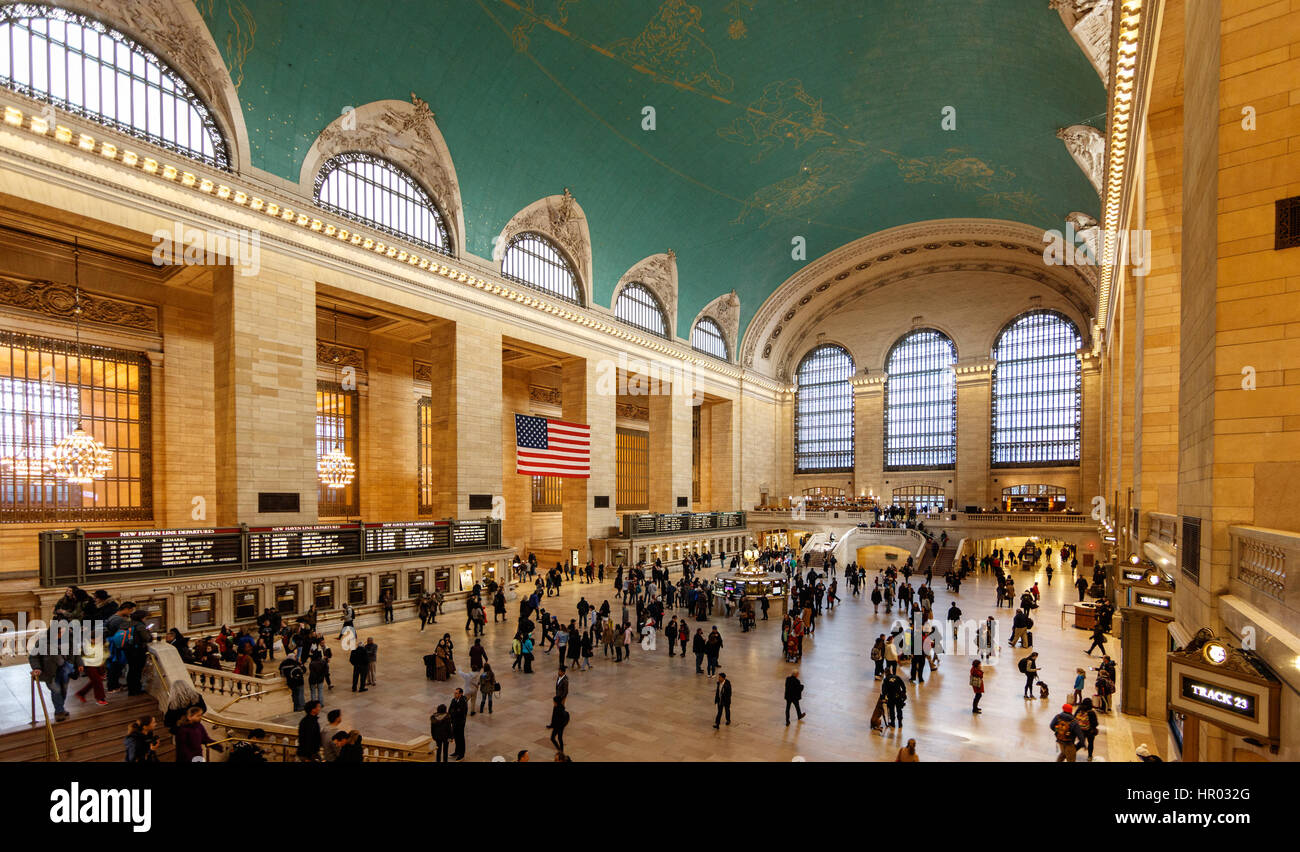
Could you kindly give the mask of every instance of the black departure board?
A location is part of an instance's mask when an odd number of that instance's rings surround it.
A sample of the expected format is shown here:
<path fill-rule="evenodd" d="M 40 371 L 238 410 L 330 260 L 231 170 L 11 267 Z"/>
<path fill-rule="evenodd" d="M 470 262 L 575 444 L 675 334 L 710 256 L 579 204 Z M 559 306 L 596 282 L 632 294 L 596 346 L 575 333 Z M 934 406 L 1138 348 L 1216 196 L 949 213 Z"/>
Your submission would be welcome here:
<path fill-rule="evenodd" d="M 373 523 L 365 525 L 365 552 L 367 556 L 399 555 L 429 551 L 447 551 L 451 545 L 452 525 L 447 520 L 409 523 Z"/>
<path fill-rule="evenodd" d="M 241 563 L 241 528 L 210 528 L 202 529 L 142 530 L 103 532 L 94 531 L 85 533 L 85 570 L 87 574 L 125 574 L 166 572 L 209 568 Z"/>
<path fill-rule="evenodd" d="M 362 553 L 362 525 L 358 523 L 348 524 L 248 528 L 248 562 L 255 563 L 298 561 L 337 558 L 359 558 Z"/>
<path fill-rule="evenodd" d="M 744 528 L 746 521 L 745 513 L 740 512 L 732 513 L 689 513 L 624 515 L 622 528 L 624 537 L 698 530 L 733 529 Z"/>
<path fill-rule="evenodd" d="M 458 549 L 470 547 L 476 545 L 486 545 L 488 541 L 488 525 L 483 523 L 462 523 L 457 524 L 453 532 L 453 544 Z"/>

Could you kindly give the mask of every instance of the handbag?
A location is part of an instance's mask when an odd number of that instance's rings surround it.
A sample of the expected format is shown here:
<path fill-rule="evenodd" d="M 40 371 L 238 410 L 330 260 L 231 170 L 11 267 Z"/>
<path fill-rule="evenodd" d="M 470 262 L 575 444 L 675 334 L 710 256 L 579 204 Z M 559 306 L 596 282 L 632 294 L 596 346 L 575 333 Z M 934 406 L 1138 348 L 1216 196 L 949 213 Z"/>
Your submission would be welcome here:
<path fill-rule="evenodd" d="M 499 682 L 495 682 L 493 686 L 493 692 L 501 692 L 501 685 Z"/>

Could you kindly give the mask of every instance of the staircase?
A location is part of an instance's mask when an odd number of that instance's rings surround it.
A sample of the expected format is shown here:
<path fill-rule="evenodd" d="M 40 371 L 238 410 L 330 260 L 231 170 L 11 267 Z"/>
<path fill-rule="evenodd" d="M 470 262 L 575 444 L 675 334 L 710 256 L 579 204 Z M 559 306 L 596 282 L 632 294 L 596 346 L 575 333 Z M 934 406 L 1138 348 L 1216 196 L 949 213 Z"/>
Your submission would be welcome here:
<path fill-rule="evenodd" d="M 931 556 L 931 547 L 927 545 L 918 564 L 917 573 L 924 575 L 928 567 L 932 569 L 933 575 L 942 576 L 952 567 L 956 551 L 956 546 L 951 544 L 946 546 L 941 546 L 937 553 Z"/>
<path fill-rule="evenodd" d="M 54 732 L 61 762 L 122 762 L 125 758 L 124 740 L 129 722 L 145 715 L 153 715 L 159 720 L 154 732 L 159 738 L 157 754 L 160 761 L 171 761 L 174 753 L 172 739 L 162 727 L 157 700 L 150 695 L 126 697 L 124 693 L 110 695 L 108 706 L 101 707 L 92 703 L 83 705 L 73 696 L 69 695 L 68 708 L 73 715 L 67 721 L 55 723 Z M 0 732 L 0 762 L 45 762 L 49 760 L 44 723 Z"/>

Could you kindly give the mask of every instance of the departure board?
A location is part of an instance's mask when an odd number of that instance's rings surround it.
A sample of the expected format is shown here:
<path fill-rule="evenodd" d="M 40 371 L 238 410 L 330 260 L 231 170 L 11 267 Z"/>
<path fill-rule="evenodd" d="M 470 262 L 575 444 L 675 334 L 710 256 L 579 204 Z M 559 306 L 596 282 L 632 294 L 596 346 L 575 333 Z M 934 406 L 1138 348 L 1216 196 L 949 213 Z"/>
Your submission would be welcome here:
<path fill-rule="evenodd" d="M 447 551 L 451 545 L 452 526 L 448 520 L 405 523 L 371 523 L 365 525 L 365 552 L 367 556 L 399 555 L 429 551 Z"/>
<path fill-rule="evenodd" d="M 362 526 L 359 522 L 351 524 L 290 526 L 282 527 L 257 527 L 248 529 L 248 563 L 281 562 L 353 557 L 358 559 L 362 552 Z"/>
<path fill-rule="evenodd" d="M 488 525 L 484 523 L 468 523 L 462 522 L 457 525 L 453 532 L 453 543 L 457 549 L 465 548 L 477 545 L 486 545 L 488 541 Z"/>
<path fill-rule="evenodd" d="M 241 563 L 241 530 L 237 528 L 210 528 L 201 529 L 141 530 L 85 533 L 85 570 L 87 574 L 116 574 L 153 573 L 210 568 Z"/>

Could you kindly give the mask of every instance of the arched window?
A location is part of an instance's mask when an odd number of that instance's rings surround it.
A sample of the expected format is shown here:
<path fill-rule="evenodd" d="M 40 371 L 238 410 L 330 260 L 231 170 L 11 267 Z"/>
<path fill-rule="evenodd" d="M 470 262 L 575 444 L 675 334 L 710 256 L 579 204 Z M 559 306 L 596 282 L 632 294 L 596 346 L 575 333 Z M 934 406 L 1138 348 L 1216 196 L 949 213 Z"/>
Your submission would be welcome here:
<path fill-rule="evenodd" d="M 855 370 L 851 356 L 842 346 L 824 343 L 810 351 L 799 364 L 796 377 L 797 389 L 795 416 L 795 472 L 821 472 L 852 471 L 854 463 L 854 401 L 850 379 Z"/>
<path fill-rule="evenodd" d="M 444 218 L 430 195 L 406 172 L 387 160 L 367 153 L 349 152 L 331 157 L 322 167 L 315 181 L 315 200 L 325 209 L 378 230 L 445 254 L 452 254 Z"/>
<path fill-rule="evenodd" d="M 626 285 L 620 292 L 615 305 L 615 315 L 622 321 L 648 332 L 665 338 L 669 337 L 665 312 L 653 292 L 643 285 L 634 282 Z"/>
<path fill-rule="evenodd" d="M 522 232 L 512 237 L 505 250 L 502 265 L 502 275 L 511 280 L 543 291 L 575 304 L 582 303 L 576 275 L 568 260 L 550 239 L 534 232 Z"/>
<path fill-rule="evenodd" d="M 134 39 L 92 18 L 49 5 L 13 3 L 0 7 L 0 85 L 165 148 L 225 170 L 230 167 L 228 147 L 216 125 L 211 112 L 182 77 Z"/>
<path fill-rule="evenodd" d="M 955 345 L 947 336 L 935 329 L 920 329 L 907 334 L 894 344 L 886 359 L 885 416 L 885 470 L 952 468 L 956 465 L 956 387 L 953 369 L 956 359 Z"/>
<path fill-rule="evenodd" d="M 728 360 L 728 352 L 725 338 L 720 327 L 712 318 L 703 317 L 696 324 L 691 334 L 690 344 L 694 349 L 701 352 L 723 360 Z"/>
<path fill-rule="evenodd" d="M 1072 321 L 1057 312 L 1043 310 L 1023 314 L 1012 321 L 998 337 L 993 350 L 994 368 L 992 396 L 992 421 L 991 462 L 996 466 L 1077 465 L 1080 460 L 1081 366 L 1076 353 L 1081 344 L 1080 334 Z"/>

